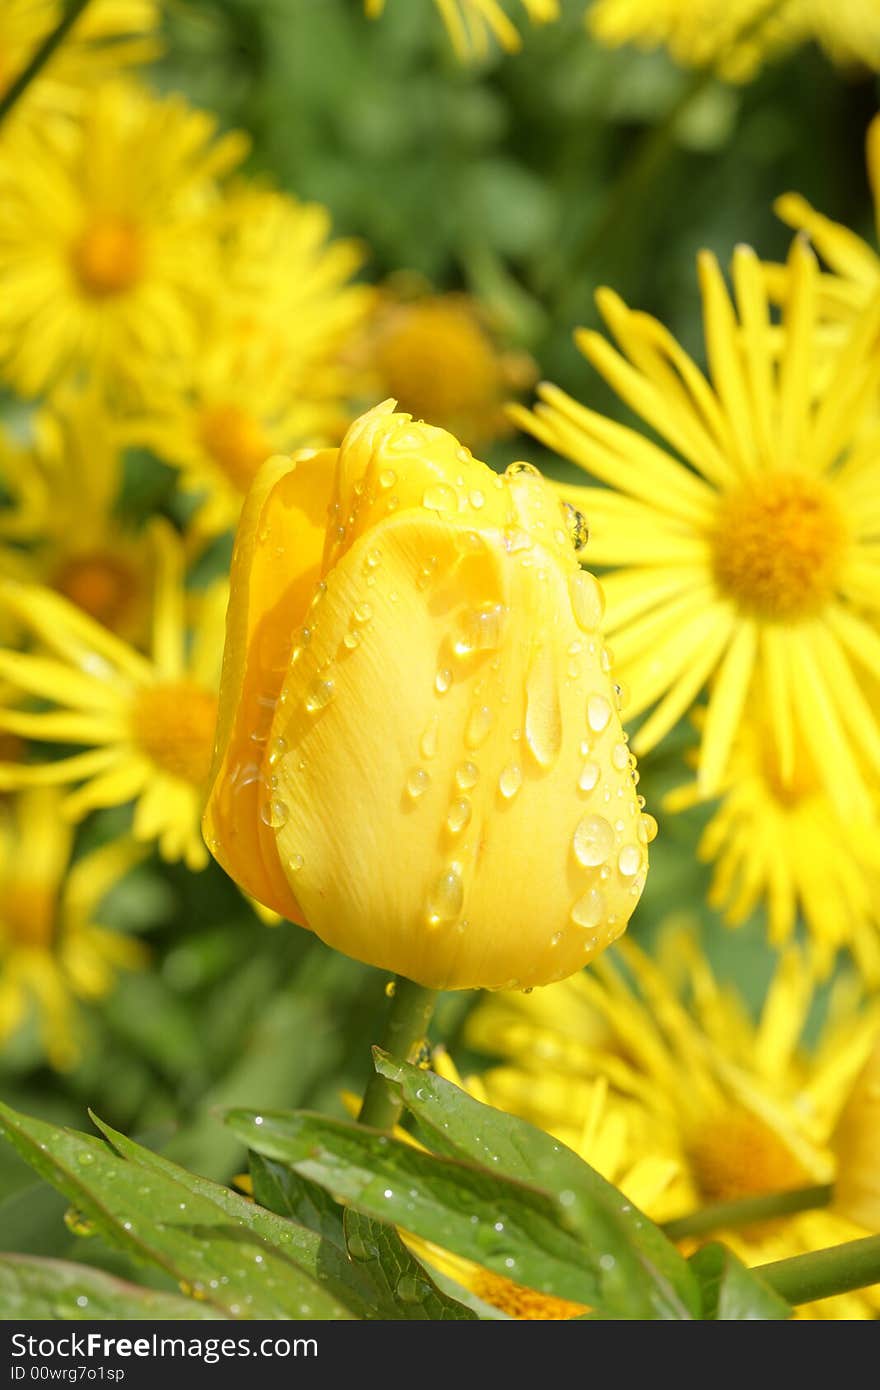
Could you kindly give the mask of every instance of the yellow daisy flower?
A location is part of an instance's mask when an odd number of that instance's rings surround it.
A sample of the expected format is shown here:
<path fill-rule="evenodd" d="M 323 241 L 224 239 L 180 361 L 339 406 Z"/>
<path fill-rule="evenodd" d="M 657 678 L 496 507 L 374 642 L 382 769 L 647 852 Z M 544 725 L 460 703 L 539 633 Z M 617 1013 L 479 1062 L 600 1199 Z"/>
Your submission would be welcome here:
<path fill-rule="evenodd" d="M 434 0 L 456 54 L 463 61 L 485 58 L 494 40 L 507 52 L 516 52 L 521 46 L 520 32 L 499 0 Z M 560 13 L 558 0 L 521 0 L 521 4 L 532 23 L 546 23 L 557 19 Z M 385 8 L 386 0 L 365 0 L 365 11 L 371 19 L 380 16 Z"/>
<path fill-rule="evenodd" d="M 123 525 L 114 513 L 121 485 L 120 446 L 124 439 L 97 397 L 59 394 L 53 404 L 34 416 L 33 437 L 26 446 L 10 439 L 0 427 L 0 489 L 8 495 L 8 505 L 0 510 L 0 575 L 40 582 L 60 592 L 101 623 L 140 645 L 146 633 L 152 575 L 150 548 L 146 537 Z"/>
<path fill-rule="evenodd" d="M 6 1042 L 35 1010 L 42 1044 L 51 1063 L 60 1069 L 74 1064 L 78 1054 L 75 999 L 99 999 L 112 988 L 117 970 L 140 968 L 145 962 L 145 951 L 139 942 L 100 925 L 100 907 L 110 888 L 126 874 L 143 853 L 129 841 L 115 841 L 71 862 L 72 830 L 60 812 L 61 794 L 55 788 L 36 788 L 0 805 L 0 1047 Z"/>
<path fill-rule="evenodd" d="M 344 361 L 343 346 L 362 326 L 373 297 L 368 287 L 349 283 L 362 255 L 353 241 L 328 242 L 329 218 L 324 207 L 300 204 L 280 193 L 242 186 L 227 200 L 222 214 L 220 271 L 224 296 L 223 308 L 206 319 L 185 386 L 150 399 L 150 412 L 131 424 L 131 433 L 180 470 L 184 489 L 203 496 L 195 524 L 200 533 L 212 535 L 236 525 L 242 502 L 259 465 L 272 454 L 337 441 L 349 422 L 357 372 Z"/>
<path fill-rule="evenodd" d="M 578 346 L 624 400 L 669 447 L 585 408 L 551 385 L 542 385 L 534 414 L 513 406 L 513 417 L 526 429 L 609 486 L 563 486 L 562 493 L 589 519 L 589 563 L 615 567 L 602 580 L 607 603 L 605 626 L 620 677 L 630 687 L 632 716 L 655 706 L 632 742 L 638 754 L 652 748 L 710 685 L 698 773 L 704 795 L 720 791 L 738 723 L 755 704 L 757 672 L 783 784 L 793 784 L 797 743 L 801 739 L 829 795 L 844 816 L 867 817 L 873 812 L 867 783 L 880 767 L 880 726 L 859 684 L 860 673 L 880 674 L 880 638 L 875 621 L 880 594 L 880 426 L 870 418 L 880 377 L 880 293 L 857 319 L 820 390 L 814 390 L 818 270 L 803 239 L 797 239 L 789 260 L 790 289 L 775 336 L 760 262 L 748 247 L 738 248 L 733 267 L 735 309 L 713 256 L 699 258 L 709 380 L 658 320 L 627 308 L 611 290 L 599 291 L 599 305 L 623 351 L 617 353 L 598 332 L 579 332 Z"/>
<path fill-rule="evenodd" d="M 371 395 L 378 399 L 393 397 L 414 419 L 431 421 L 476 447 L 488 444 L 511 429 L 503 406 L 511 394 L 533 384 L 537 372 L 527 354 L 501 350 L 475 301 L 460 293 L 415 295 L 407 299 L 387 295 L 370 324 L 361 349 L 372 368 Z"/>
<path fill-rule="evenodd" d="M 812 972 L 794 949 L 781 958 L 755 1023 L 738 993 L 720 985 L 686 928 L 667 935 L 656 963 L 630 943 L 613 951 L 625 971 L 604 957 L 591 970 L 545 990 L 541 1014 L 532 1019 L 532 996 L 488 996 L 469 1020 L 467 1040 L 482 1051 L 505 1055 L 508 1065 L 483 1077 L 489 1103 L 526 1116 L 569 1144 L 590 1108 L 598 1077 L 607 1081 L 611 1110 L 617 1100 L 641 1113 L 640 1144 L 628 1157 L 648 1153 L 673 1165 L 678 1181 L 662 1190 L 660 1203 L 641 1202 L 651 1219 L 665 1221 L 707 1204 L 782 1192 L 834 1181 L 838 1167 L 832 1142 L 837 1120 L 880 1029 L 880 1003 L 865 1003 L 847 981 L 833 994 L 817 1046 L 807 1054 L 800 1043 L 814 1000 Z M 750 1267 L 868 1235 L 843 1203 L 743 1228 L 713 1231 Z M 798 1315 L 813 1318 L 874 1318 L 880 1310 L 880 1285 L 803 1307 Z M 591 1015 L 603 1041 L 583 1041 L 583 1024 L 572 1031 L 568 1021 L 579 1014 Z"/>
<path fill-rule="evenodd" d="M 32 114 L 45 115 L 48 111 L 73 110 L 91 85 L 104 79 L 117 68 L 153 59 L 160 50 L 155 34 L 159 21 L 158 0 L 90 0 L 20 103 Z M 5 0 L 0 11 L 0 100 L 27 63 L 37 47 L 57 26 L 66 8 L 62 0 Z"/>
<path fill-rule="evenodd" d="M 665 45 L 676 62 L 689 67 L 712 67 L 728 81 L 744 81 L 754 77 L 764 61 L 807 41 L 819 42 L 835 62 L 880 67 L 880 12 L 871 0 L 594 0 L 587 13 L 587 25 L 598 42 L 613 47 L 630 42 L 649 49 Z"/>
<path fill-rule="evenodd" d="M 217 289 L 214 225 L 219 197 L 216 181 L 242 157 L 245 139 L 235 133 L 218 138 L 215 119 L 177 97 L 155 98 L 130 83 L 97 86 L 74 124 L 66 118 L 45 118 L 37 125 L 16 123 L 0 140 L 0 370 L 20 393 L 30 398 L 59 380 L 85 371 L 105 388 L 136 395 L 155 374 L 171 377 L 195 348 L 199 313 L 208 291 Z"/>
<path fill-rule="evenodd" d="M 190 642 L 183 585 L 183 546 L 170 527 L 155 525 L 157 571 L 151 656 L 142 655 L 59 595 L 38 587 L 0 581 L 0 602 L 51 653 L 0 651 L 0 677 L 23 693 L 53 702 L 55 708 L 44 712 L 0 710 L 0 728 L 24 738 L 85 745 L 87 751 L 43 763 L 0 763 L 0 790 L 37 785 L 76 786 L 61 803 L 64 814 L 75 821 L 97 807 L 120 805 L 136 799 L 133 830 L 136 841 L 157 841 L 162 856 L 199 870 L 208 860 L 199 829 L 202 795 L 212 752 L 225 621 L 226 585 L 224 581 L 205 593 Z"/>
<path fill-rule="evenodd" d="M 784 784 L 765 720 L 758 711 L 742 722 L 734 743 L 720 805 L 704 830 L 697 852 L 702 861 L 715 862 L 709 904 L 723 912 L 728 926 L 740 926 L 761 902 L 765 905 L 769 938 L 776 947 L 786 944 L 794 935 L 799 913 L 808 929 L 812 964 L 821 977 L 829 974 L 839 948 L 850 948 L 864 977 L 874 983 L 880 982 L 880 827 L 875 816 L 862 822 L 839 817 L 803 744 L 796 749 L 794 779 Z M 703 800 L 697 783 L 691 783 L 667 795 L 663 806 L 670 811 L 683 810 Z"/>
<path fill-rule="evenodd" d="M 847 329 L 880 288 L 880 257 L 874 249 L 847 227 L 837 223 L 813 209 L 807 200 L 797 193 L 788 193 L 776 200 L 775 211 L 788 225 L 807 233 L 815 249 L 833 273 L 820 277 L 819 298 L 824 316 L 841 331 Z M 867 169 L 874 200 L 876 225 L 880 234 L 880 115 L 869 126 L 866 142 Z M 787 278 L 784 267 L 771 265 L 768 269 L 768 281 L 776 299 L 781 301 L 785 298 Z"/>

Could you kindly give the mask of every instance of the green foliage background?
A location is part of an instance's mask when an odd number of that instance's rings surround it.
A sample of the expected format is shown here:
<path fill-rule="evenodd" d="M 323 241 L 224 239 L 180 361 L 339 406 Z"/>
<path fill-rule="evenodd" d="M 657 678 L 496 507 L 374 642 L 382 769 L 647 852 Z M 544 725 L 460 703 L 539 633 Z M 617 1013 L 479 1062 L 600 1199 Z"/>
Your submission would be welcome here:
<path fill-rule="evenodd" d="M 598 322 L 591 296 L 598 285 L 609 282 L 629 301 L 657 314 L 699 355 L 702 341 L 693 257 L 708 246 L 726 262 L 736 242 L 749 241 L 768 259 L 783 258 L 790 234 L 772 215 L 772 198 L 794 187 L 827 213 L 873 239 L 872 208 L 864 170 L 863 136 L 878 103 L 874 79 L 835 71 L 820 53 L 806 48 L 740 89 L 680 71 L 663 54 L 599 50 L 582 25 L 583 0 L 570 0 L 560 25 L 527 31 L 522 53 L 468 69 L 457 64 L 430 0 L 392 0 L 381 24 L 365 21 L 359 0 L 173 0 L 168 6 L 168 53 L 153 75 L 158 86 L 182 91 L 253 135 L 250 171 L 330 207 L 336 231 L 363 238 L 371 281 L 402 269 L 417 270 L 440 288 L 467 288 L 488 303 L 506 340 L 533 353 L 543 373 L 591 405 L 619 415 L 622 409 L 572 346 L 571 328 Z M 265 928 L 216 866 L 196 876 L 151 860 L 118 886 L 104 916 L 120 928 L 137 929 L 151 947 L 152 969 L 123 979 L 113 995 L 85 1015 L 88 1042 L 83 1063 L 69 1075 L 57 1076 L 41 1064 L 35 1036 L 22 1034 L 0 1059 L 0 1092 L 16 1109 L 83 1129 L 86 1107 L 197 1172 L 226 1181 L 244 1162 L 244 1144 L 214 1116 L 226 1107 L 306 1107 L 341 1115 L 341 1091 L 362 1089 L 386 977 L 334 954 L 297 927 Z M 757 1001 L 770 970 L 760 920 L 731 935 L 705 906 L 706 875 L 694 854 L 700 815 L 662 820 L 646 893 L 631 930 L 644 939 L 672 912 L 698 917 L 716 963 Z M 59 1219 L 66 1205 L 4 1146 L 0 1148 L 0 1250 L 60 1255 L 127 1272 L 126 1258 L 68 1232 Z M 684 728 L 641 766 L 650 810 L 683 773 Z M 471 997 L 457 994 L 442 999 L 436 1023 L 463 1068 L 480 1061 L 455 1046 Z M 561 477 L 565 467 L 522 438 L 498 445 L 489 461 L 500 467 L 521 454 Z M 116 815 L 95 817 L 81 836 L 81 850 L 115 830 Z"/>

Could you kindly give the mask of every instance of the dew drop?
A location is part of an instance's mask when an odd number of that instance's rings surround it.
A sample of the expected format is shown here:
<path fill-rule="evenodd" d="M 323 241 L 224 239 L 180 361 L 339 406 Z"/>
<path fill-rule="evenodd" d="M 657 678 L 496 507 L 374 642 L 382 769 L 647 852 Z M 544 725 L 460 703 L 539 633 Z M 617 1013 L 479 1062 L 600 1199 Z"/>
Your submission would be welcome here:
<path fill-rule="evenodd" d="M 453 646 L 457 656 L 468 656 L 475 652 L 495 650 L 500 645 L 506 614 L 504 605 L 497 603 L 485 603 L 472 608 L 465 609 L 458 617 L 459 634 Z"/>
<path fill-rule="evenodd" d="M 521 461 L 511 463 L 506 469 L 504 476 L 510 478 L 524 475 L 536 477 L 541 477 L 539 470 L 533 465 L 527 462 Z"/>
<path fill-rule="evenodd" d="M 446 693 L 449 689 L 452 683 L 452 672 L 447 668 L 440 668 L 436 674 L 434 683 L 437 693 L 442 694 Z"/>
<path fill-rule="evenodd" d="M 347 650 L 353 650 L 360 645 L 362 638 L 361 633 L 356 629 L 351 629 L 344 634 L 343 639 L 343 644 Z"/>
<path fill-rule="evenodd" d="M 479 748 L 483 744 L 490 733 L 493 721 L 493 711 L 487 706 L 483 705 L 474 707 L 470 713 L 465 732 L 465 742 L 468 748 L 473 749 Z"/>
<path fill-rule="evenodd" d="M 423 757 L 430 759 L 436 756 L 438 749 L 438 735 L 439 717 L 435 714 L 429 720 L 422 734 L 420 741 L 420 750 Z"/>
<path fill-rule="evenodd" d="M 335 696 L 335 681 L 331 678 L 322 677 L 316 679 L 309 688 L 305 701 L 306 710 L 313 713 L 323 710 L 331 703 Z"/>
<path fill-rule="evenodd" d="M 581 790 L 587 792 L 594 790 L 598 783 L 601 773 L 601 769 L 596 761 L 588 760 L 584 765 L 579 778 L 578 785 Z"/>
<path fill-rule="evenodd" d="M 655 818 L 649 813 L 644 813 L 640 816 L 637 831 L 639 840 L 644 844 L 650 843 L 656 838 L 658 831 L 658 824 Z"/>
<path fill-rule="evenodd" d="M 480 490 L 476 489 L 469 494 L 469 501 L 472 508 L 479 510 L 485 505 L 485 496 Z"/>
<path fill-rule="evenodd" d="M 396 993 L 396 981 L 393 978 L 386 983 L 384 990 L 386 997 L 393 998 Z"/>
<path fill-rule="evenodd" d="M 460 915 L 463 904 L 464 888 L 459 866 L 452 864 L 440 875 L 433 885 L 428 898 L 428 921 L 430 926 L 437 926 L 454 921 Z"/>
<path fill-rule="evenodd" d="M 420 767 L 415 767 L 407 774 L 406 785 L 407 793 L 414 800 L 420 798 L 430 786 L 430 776 L 426 770 Z"/>
<path fill-rule="evenodd" d="M 288 817 L 288 808 L 286 803 L 278 799 L 272 799 L 261 807 L 260 816 L 264 824 L 273 829 L 279 829 L 286 824 Z"/>
<path fill-rule="evenodd" d="M 607 726 L 612 714 L 612 708 L 606 697 L 600 694 L 594 694 L 589 697 L 587 704 L 587 721 L 590 728 L 595 732 L 602 732 Z"/>
<path fill-rule="evenodd" d="M 381 562 L 381 552 L 377 549 L 370 549 L 365 556 L 365 564 L 368 569 L 374 569 L 378 567 Z"/>
<path fill-rule="evenodd" d="M 638 873 L 642 862 L 642 853 L 638 846 L 629 844 L 623 847 L 620 851 L 618 858 L 618 869 L 623 876 L 631 877 Z"/>
<path fill-rule="evenodd" d="M 542 646 L 535 651 L 530 665 L 526 686 L 525 734 L 527 744 L 536 760 L 543 767 L 550 767 L 560 752 L 562 740 L 562 721 L 557 680 L 552 651 L 548 646 Z"/>
<path fill-rule="evenodd" d="M 614 835 L 611 825 L 602 815 L 590 815 L 583 818 L 578 824 L 574 832 L 573 845 L 575 856 L 582 865 L 589 867 L 595 867 L 605 863 L 611 853 L 614 843 Z"/>
<path fill-rule="evenodd" d="M 614 768 L 621 771 L 628 767 L 630 758 L 629 750 L 625 743 L 621 742 L 614 745 L 611 754 L 611 761 Z"/>
<path fill-rule="evenodd" d="M 592 632 L 599 628 L 604 612 L 604 597 L 601 587 L 595 577 L 586 570 L 579 570 L 571 576 L 569 582 L 572 611 L 579 627 L 584 631 Z"/>
<path fill-rule="evenodd" d="M 387 489 L 393 487 L 396 480 L 396 475 L 393 470 L 385 470 L 380 473 L 379 479 L 380 487 Z"/>
<path fill-rule="evenodd" d="M 551 947 L 555 947 L 559 945 L 563 938 L 563 932 L 555 932 L 550 939 L 550 943 Z"/>
<path fill-rule="evenodd" d="M 373 614 L 372 606 L 367 601 L 354 607 L 352 614 L 353 621 L 359 625 L 366 625 L 371 621 Z"/>
<path fill-rule="evenodd" d="M 459 834 L 470 823 L 472 812 L 471 804 L 468 798 L 460 798 L 452 802 L 447 817 L 447 827 L 452 834 Z"/>
<path fill-rule="evenodd" d="M 617 681 L 613 687 L 616 705 L 619 711 L 623 710 L 627 704 L 629 699 L 629 692 L 627 687 L 624 683 Z"/>
<path fill-rule="evenodd" d="M 458 498 L 454 489 L 447 484 L 436 484 L 426 489 L 422 497 L 423 506 L 428 510 L 442 513 L 458 511 Z"/>
<path fill-rule="evenodd" d="M 597 927 L 602 920 L 604 912 L 604 897 L 600 890 L 594 888 L 589 890 L 575 902 L 571 910 L 571 919 L 578 926 L 586 930 L 591 930 Z"/>
<path fill-rule="evenodd" d="M 469 790 L 476 785 L 479 775 L 479 770 L 475 763 L 471 761 L 464 761 L 457 769 L 455 775 L 455 779 L 458 786 L 461 790 Z"/>
<path fill-rule="evenodd" d="M 503 769 L 499 778 L 499 789 L 503 797 L 509 800 L 516 796 L 522 784 L 523 776 L 521 767 L 517 764 L 511 764 Z"/>
<path fill-rule="evenodd" d="M 288 869 L 294 873 L 298 873 L 303 867 L 305 862 L 303 855 L 299 853 L 294 853 L 288 861 Z"/>

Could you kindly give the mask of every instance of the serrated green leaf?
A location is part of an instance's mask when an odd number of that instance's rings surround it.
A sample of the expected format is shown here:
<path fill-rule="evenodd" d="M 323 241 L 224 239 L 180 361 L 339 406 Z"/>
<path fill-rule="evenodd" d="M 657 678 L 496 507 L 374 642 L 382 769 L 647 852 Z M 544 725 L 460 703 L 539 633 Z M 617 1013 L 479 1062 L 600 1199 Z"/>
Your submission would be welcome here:
<path fill-rule="evenodd" d="M 79 1264 L 30 1256 L 0 1255 L 0 1305 L 7 1320 L 223 1320 L 222 1313 L 193 1300 L 135 1285 Z"/>
<path fill-rule="evenodd" d="M 688 1310 L 670 1312 L 667 1298 L 659 1299 L 654 1282 L 620 1242 L 605 1247 L 604 1258 L 585 1260 L 582 1240 L 569 1229 L 567 1209 L 549 1191 L 460 1160 L 432 1155 L 364 1127 L 303 1112 L 297 1114 L 232 1111 L 226 1121 L 253 1149 L 293 1166 L 300 1173 L 372 1219 L 393 1224 L 534 1289 L 624 1318 L 688 1317 Z"/>
<path fill-rule="evenodd" d="M 703 1299 L 703 1318 L 707 1320 L 782 1320 L 790 1318 L 793 1311 L 789 1304 L 740 1261 L 736 1255 L 720 1243 L 711 1243 L 700 1248 L 688 1261 L 699 1281 Z"/>
<path fill-rule="evenodd" d="M 254 1199 L 263 1207 L 298 1223 L 330 1240 L 341 1249 L 345 1249 L 345 1239 L 343 1227 L 343 1210 L 324 1189 L 302 1177 L 290 1168 L 251 1151 L 249 1155 L 249 1169 L 253 1185 Z"/>
<path fill-rule="evenodd" d="M 102 1140 L 25 1117 L 0 1104 L 0 1130 L 42 1177 L 58 1188 L 109 1243 L 144 1262 L 156 1265 L 221 1313 L 244 1318 L 345 1318 L 353 1315 L 345 1299 L 350 1266 L 334 1247 L 318 1236 L 205 1179 L 199 1178 L 101 1125 L 113 1148 Z"/>
<path fill-rule="evenodd" d="M 344 1229 L 348 1251 L 372 1280 L 381 1304 L 389 1309 L 383 1316 L 400 1320 L 477 1320 L 477 1316 L 472 1310 L 440 1290 L 434 1280 L 408 1249 L 394 1228 L 348 1208 L 344 1215 Z"/>
<path fill-rule="evenodd" d="M 611 1256 L 622 1280 L 641 1279 L 651 1286 L 655 1315 L 666 1317 L 699 1316 L 699 1295 L 692 1271 L 675 1247 L 656 1226 L 617 1189 L 562 1143 L 523 1119 L 478 1102 L 459 1087 L 429 1071 L 395 1060 L 378 1048 L 373 1051 L 377 1071 L 399 1087 L 405 1106 L 416 1119 L 426 1143 L 434 1150 L 477 1163 L 498 1172 L 553 1192 L 565 1209 L 566 1226 L 583 1241 L 583 1260 L 601 1269 Z"/>

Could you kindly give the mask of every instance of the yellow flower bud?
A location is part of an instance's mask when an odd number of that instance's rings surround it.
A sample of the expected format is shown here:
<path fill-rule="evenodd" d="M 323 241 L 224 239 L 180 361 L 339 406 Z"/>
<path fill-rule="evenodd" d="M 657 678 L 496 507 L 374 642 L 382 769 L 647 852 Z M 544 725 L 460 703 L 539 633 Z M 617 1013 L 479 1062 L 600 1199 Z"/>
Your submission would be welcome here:
<path fill-rule="evenodd" d="M 880 1036 L 854 1084 L 839 1117 L 831 1142 L 837 1161 L 837 1176 L 835 1181 L 833 1203 L 835 1210 L 870 1231 L 880 1232 Z"/>
<path fill-rule="evenodd" d="M 264 464 L 245 503 L 234 555 L 216 751 L 204 824 L 210 850 L 247 892 L 350 956 L 435 988 L 529 988 L 576 972 L 623 931 L 643 887 L 653 820 L 642 816 L 600 629 L 602 597 L 598 582 L 577 561 L 586 528 L 529 464 L 515 464 L 500 478 L 444 431 L 397 413 L 388 401 L 354 422 L 340 447 Z"/>

